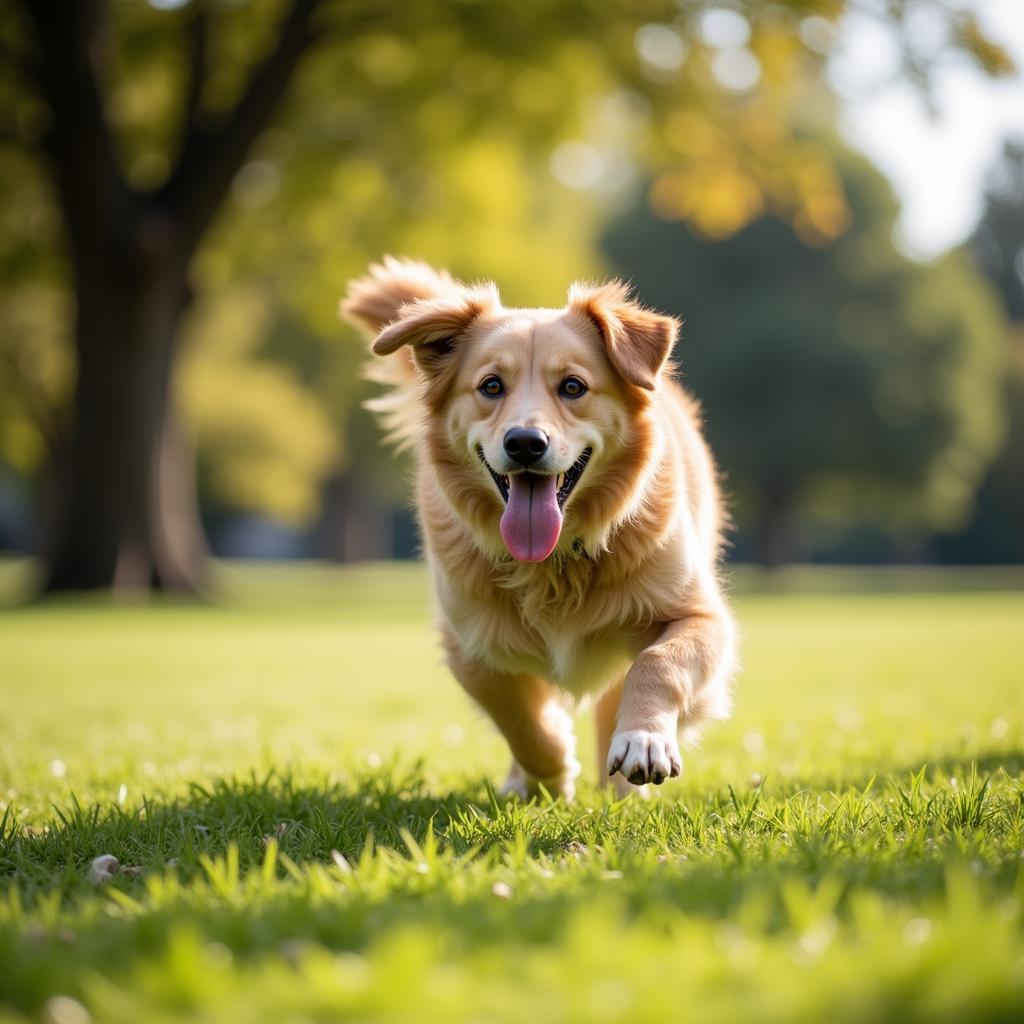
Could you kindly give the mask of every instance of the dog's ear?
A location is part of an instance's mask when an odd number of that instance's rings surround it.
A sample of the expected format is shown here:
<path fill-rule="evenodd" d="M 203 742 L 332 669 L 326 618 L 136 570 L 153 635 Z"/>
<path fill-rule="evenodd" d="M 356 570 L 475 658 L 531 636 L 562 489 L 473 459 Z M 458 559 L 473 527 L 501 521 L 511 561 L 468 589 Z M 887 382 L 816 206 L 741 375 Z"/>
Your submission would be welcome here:
<path fill-rule="evenodd" d="M 588 318 L 597 328 L 604 342 L 610 362 L 624 380 L 645 390 L 654 390 L 659 375 L 670 356 L 680 325 L 676 319 L 646 309 L 630 298 L 629 288 L 619 280 L 598 286 L 575 283 L 569 290 L 568 309 Z"/>
<path fill-rule="evenodd" d="M 457 346 L 458 338 L 475 319 L 498 308 L 501 304 L 494 284 L 477 288 L 464 288 L 458 293 L 443 298 L 425 299 L 409 303 L 400 308 L 396 319 L 384 328 L 373 343 L 373 352 L 379 355 L 388 355 L 407 345 L 411 346 L 416 363 L 428 373 L 440 368 Z"/>
<path fill-rule="evenodd" d="M 442 298 L 460 294 L 466 288 L 445 270 L 436 270 L 425 263 L 409 259 L 384 256 L 381 263 L 370 264 L 366 275 L 350 281 L 339 311 L 343 316 L 374 335 L 395 320 L 401 307 L 418 300 Z"/>

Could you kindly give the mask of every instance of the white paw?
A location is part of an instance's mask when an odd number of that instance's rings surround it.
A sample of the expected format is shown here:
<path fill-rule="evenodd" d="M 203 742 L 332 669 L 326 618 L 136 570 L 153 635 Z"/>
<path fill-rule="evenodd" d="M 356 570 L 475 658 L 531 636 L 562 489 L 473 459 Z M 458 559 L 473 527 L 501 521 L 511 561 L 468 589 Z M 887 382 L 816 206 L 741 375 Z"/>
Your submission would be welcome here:
<path fill-rule="evenodd" d="M 632 784 L 641 785 L 649 782 L 659 786 L 667 777 L 680 776 L 682 765 L 676 736 L 637 730 L 616 732 L 611 741 L 607 764 L 609 776 L 619 773 Z"/>
<path fill-rule="evenodd" d="M 513 761 L 506 779 L 499 791 L 500 796 L 517 796 L 525 800 L 539 794 L 541 785 L 549 794 L 571 800 L 575 795 L 575 780 L 581 772 L 580 762 L 573 757 L 569 761 L 563 775 L 550 779 L 540 779 L 529 774 L 517 762 Z"/>
<path fill-rule="evenodd" d="M 635 785 L 630 782 L 619 773 L 610 779 L 610 784 L 614 789 L 616 796 L 620 799 L 629 797 L 635 800 L 646 801 L 651 799 L 650 787 L 646 785 Z"/>

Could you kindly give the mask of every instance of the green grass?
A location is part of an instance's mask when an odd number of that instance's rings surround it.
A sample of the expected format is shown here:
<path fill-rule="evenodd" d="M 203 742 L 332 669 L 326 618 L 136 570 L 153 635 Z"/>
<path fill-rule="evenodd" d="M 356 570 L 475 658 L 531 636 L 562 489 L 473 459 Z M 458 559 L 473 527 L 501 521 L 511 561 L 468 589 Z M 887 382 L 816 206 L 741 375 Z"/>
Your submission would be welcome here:
<path fill-rule="evenodd" d="M 247 568 L 224 573 L 224 601 L 217 606 L 58 604 L 14 608 L 0 615 L 0 1021 L 91 1019 L 110 1022 L 527 1021 L 1013 1021 L 1024 1019 L 1024 594 L 1019 576 L 797 574 L 771 583 L 740 574 L 736 604 L 744 639 L 736 715 L 687 755 L 683 780 L 663 786 L 650 803 L 618 802 L 598 785 L 593 763 L 576 802 L 502 803 L 489 786 L 506 768 L 502 744 L 467 703 L 440 663 L 421 567 L 395 566 L 350 570 Z M 91 859 L 109 852 L 138 871 L 97 887 L 86 878 Z M 0 591 L 12 594 L 20 567 L 8 567 Z"/>

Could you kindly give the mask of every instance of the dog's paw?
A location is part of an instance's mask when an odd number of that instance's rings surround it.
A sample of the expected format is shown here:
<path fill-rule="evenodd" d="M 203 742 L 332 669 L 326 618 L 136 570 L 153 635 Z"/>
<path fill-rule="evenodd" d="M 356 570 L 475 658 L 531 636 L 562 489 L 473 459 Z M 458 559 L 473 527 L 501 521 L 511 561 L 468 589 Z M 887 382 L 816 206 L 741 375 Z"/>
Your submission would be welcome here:
<path fill-rule="evenodd" d="M 575 795 L 575 780 L 581 772 L 580 762 L 573 757 L 566 766 L 566 770 L 561 776 L 550 779 L 541 779 L 530 775 L 518 762 L 513 761 L 506 779 L 499 791 L 499 795 L 504 797 L 517 796 L 525 801 L 539 794 L 542 786 L 551 796 L 560 796 L 567 800 L 572 800 Z"/>
<path fill-rule="evenodd" d="M 681 775 L 682 765 L 676 736 L 649 732 L 642 730 L 630 730 L 616 733 L 611 740 L 607 764 L 610 777 L 618 772 L 633 785 L 641 785 L 648 782 L 659 785 L 667 778 Z"/>
<path fill-rule="evenodd" d="M 616 774 L 609 779 L 609 785 L 613 788 L 617 798 L 621 799 L 628 798 L 635 800 L 646 801 L 651 799 L 650 787 L 646 785 L 634 785 L 620 774 Z"/>

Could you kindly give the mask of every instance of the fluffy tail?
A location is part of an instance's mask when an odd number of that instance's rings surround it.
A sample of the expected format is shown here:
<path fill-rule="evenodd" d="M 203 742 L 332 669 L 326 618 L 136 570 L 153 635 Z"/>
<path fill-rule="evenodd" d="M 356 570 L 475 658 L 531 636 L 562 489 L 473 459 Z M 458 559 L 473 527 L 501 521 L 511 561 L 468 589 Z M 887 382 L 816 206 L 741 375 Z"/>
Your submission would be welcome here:
<path fill-rule="evenodd" d="M 421 299 L 437 298 L 457 292 L 461 286 L 445 271 L 437 271 L 424 263 L 386 256 L 380 264 L 372 264 L 365 276 L 351 281 L 340 307 L 341 314 L 373 337 L 397 317 L 403 306 Z M 367 402 L 367 407 L 377 414 L 387 431 L 387 440 L 396 444 L 400 450 L 411 445 L 418 432 L 417 377 L 410 350 L 403 348 L 389 356 L 372 358 L 364 370 L 368 378 L 389 388 L 384 394 Z"/>

